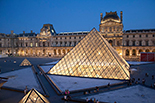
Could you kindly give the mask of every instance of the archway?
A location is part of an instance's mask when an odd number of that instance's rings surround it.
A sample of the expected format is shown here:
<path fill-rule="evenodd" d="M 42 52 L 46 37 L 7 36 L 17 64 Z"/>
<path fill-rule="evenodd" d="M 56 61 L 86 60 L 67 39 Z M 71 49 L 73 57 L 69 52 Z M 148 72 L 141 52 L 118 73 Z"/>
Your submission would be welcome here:
<path fill-rule="evenodd" d="M 138 53 L 140 56 L 141 51 L 142 53 L 143 51 L 141 48 Z"/>
<path fill-rule="evenodd" d="M 151 52 L 155 52 L 155 48 L 154 50 Z"/>
<path fill-rule="evenodd" d="M 66 52 L 65 54 L 65 49 L 63 49 L 63 53 L 65 56 Z"/>
<path fill-rule="evenodd" d="M 56 55 L 56 49 L 54 49 L 54 55 Z"/>
<path fill-rule="evenodd" d="M 58 54 L 61 55 L 61 51 L 62 50 L 58 49 Z"/>
<path fill-rule="evenodd" d="M 126 51 L 126 56 L 129 56 L 129 52 L 130 53 L 128 49 Z"/>
<path fill-rule="evenodd" d="M 67 49 L 67 53 L 71 50 Z"/>
<path fill-rule="evenodd" d="M 45 57 L 46 52 L 44 48 L 43 50 L 43 54 Z"/>
<path fill-rule="evenodd" d="M 145 52 L 150 52 L 150 50 L 148 49 L 146 49 Z"/>
<path fill-rule="evenodd" d="M 132 51 L 132 55 L 135 56 L 136 56 L 136 50 L 134 48 Z"/>

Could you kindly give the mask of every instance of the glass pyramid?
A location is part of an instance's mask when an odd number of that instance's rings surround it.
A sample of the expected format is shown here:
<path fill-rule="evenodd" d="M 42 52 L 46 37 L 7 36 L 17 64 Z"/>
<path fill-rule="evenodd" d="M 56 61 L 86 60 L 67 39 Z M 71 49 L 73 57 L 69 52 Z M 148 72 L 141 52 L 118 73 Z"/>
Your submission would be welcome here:
<path fill-rule="evenodd" d="M 106 41 L 98 31 L 94 28 L 91 32 L 84 37 L 74 48 L 57 63 L 48 73 L 50 74 L 61 75 L 74 76 L 85 77 L 98 78 L 117 79 L 129 79 L 130 77 L 129 70 L 129 66 L 127 62 L 121 57 L 120 57 L 110 44 Z"/>
<path fill-rule="evenodd" d="M 31 66 L 32 64 L 26 59 L 24 59 L 20 65 L 21 66 Z"/>
<path fill-rule="evenodd" d="M 22 99 L 22 101 L 21 99 L 19 103 L 50 103 L 45 97 L 36 90 L 35 89 L 31 89 Z"/>

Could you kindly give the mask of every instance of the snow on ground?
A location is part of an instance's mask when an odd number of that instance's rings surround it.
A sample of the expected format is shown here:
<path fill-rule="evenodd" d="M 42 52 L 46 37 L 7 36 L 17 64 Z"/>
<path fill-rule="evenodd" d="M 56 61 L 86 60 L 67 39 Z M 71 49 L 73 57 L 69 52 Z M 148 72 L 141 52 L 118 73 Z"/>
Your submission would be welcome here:
<path fill-rule="evenodd" d="M 137 85 L 136 86 L 132 86 L 127 88 L 111 91 L 107 92 L 94 95 L 83 97 L 80 99 L 86 99 L 86 98 L 90 99 L 91 98 L 95 98 L 99 100 L 100 101 L 114 103 L 116 100 L 116 103 L 155 103 L 155 90 L 150 88 L 144 87 L 146 86 Z"/>
<path fill-rule="evenodd" d="M 64 92 L 66 90 L 71 90 L 69 91 L 84 89 L 93 87 L 107 85 L 108 83 L 112 84 L 121 82 L 123 82 L 119 80 L 115 80 L 101 79 L 86 78 L 74 77 L 60 76 L 52 75 L 46 75 L 53 80 L 56 85 L 60 88 L 60 90 Z"/>
<path fill-rule="evenodd" d="M 40 66 L 44 71 L 46 73 L 55 65 L 50 65 L 48 66 Z"/>
<path fill-rule="evenodd" d="M 44 63 L 47 64 L 56 64 L 60 61 L 58 60 L 59 61 L 48 62 L 50 63 Z"/>
<path fill-rule="evenodd" d="M 9 72 L 0 74 L 0 77 L 5 77 L 9 78 L 8 80 L 3 86 L 11 87 L 13 88 L 22 89 L 24 90 L 27 85 L 28 89 L 30 89 L 34 88 L 41 92 L 42 92 L 42 90 L 39 84 L 36 79 L 37 79 L 35 76 L 35 75 L 32 70 L 31 67 L 27 67 L 29 68 L 26 68 L 19 70 Z"/>
<path fill-rule="evenodd" d="M 127 61 L 127 63 L 131 65 L 135 65 L 146 64 L 153 63 L 151 62 L 138 62 L 134 61 L 136 62 L 131 61 Z"/>

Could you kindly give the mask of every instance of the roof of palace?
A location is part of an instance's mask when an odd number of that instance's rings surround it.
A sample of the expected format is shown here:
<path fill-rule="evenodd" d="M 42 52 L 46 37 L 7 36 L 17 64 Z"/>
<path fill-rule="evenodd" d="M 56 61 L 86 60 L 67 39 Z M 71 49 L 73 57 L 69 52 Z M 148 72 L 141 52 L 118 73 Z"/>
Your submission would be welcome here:
<path fill-rule="evenodd" d="M 102 20 L 105 21 L 103 20 L 112 19 L 119 20 L 119 18 L 116 12 L 111 12 L 107 13 L 106 11 L 106 14 Z"/>

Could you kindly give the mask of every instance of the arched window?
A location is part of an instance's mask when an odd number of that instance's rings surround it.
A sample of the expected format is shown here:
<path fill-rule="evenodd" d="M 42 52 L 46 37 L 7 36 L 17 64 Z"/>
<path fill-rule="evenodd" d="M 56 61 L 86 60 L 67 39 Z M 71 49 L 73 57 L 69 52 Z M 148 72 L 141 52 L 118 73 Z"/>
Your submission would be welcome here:
<path fill-rule="evenodd" d="M 129 50 L 127 48 L 126 52 L 126 56 L 129 56 Z"/>
<path fill-rule="evenodd" d="M 132 51 L 132 55 L 135 56 L 136 56 L 136 50 L 134 48 Z"/>
<path fill-rule="evenodd" d="M 145 52 L 150 52 L 150 50 L 148 49 L 146 49 Z"/>

